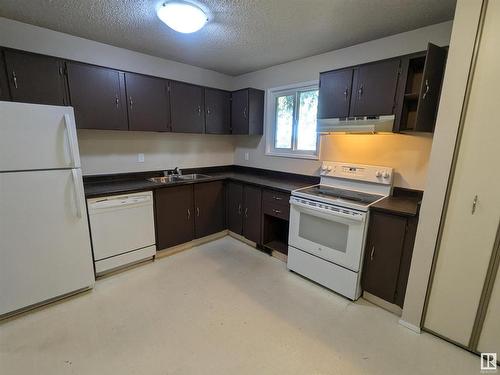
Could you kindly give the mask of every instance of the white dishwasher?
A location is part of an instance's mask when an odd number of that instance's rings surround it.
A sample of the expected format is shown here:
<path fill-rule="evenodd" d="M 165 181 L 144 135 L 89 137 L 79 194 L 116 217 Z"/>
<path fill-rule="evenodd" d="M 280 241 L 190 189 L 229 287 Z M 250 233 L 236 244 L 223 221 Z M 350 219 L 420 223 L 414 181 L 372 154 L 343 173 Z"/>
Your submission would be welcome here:
<path fill-rule="evenodd" d="M 153 257 L 156 253 L 153 206 L 153 198 L 152 191 L 88 199 L 87 201 L 96 274 L 98 276 L 115 269 Z"/>

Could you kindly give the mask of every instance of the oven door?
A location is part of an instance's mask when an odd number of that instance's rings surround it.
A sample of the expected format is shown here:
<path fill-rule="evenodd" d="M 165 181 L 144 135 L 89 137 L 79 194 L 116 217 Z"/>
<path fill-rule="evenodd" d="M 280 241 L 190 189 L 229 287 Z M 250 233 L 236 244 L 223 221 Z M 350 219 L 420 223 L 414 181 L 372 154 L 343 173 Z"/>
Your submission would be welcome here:
<path fill-rule="evenodd" d="M 359 271 L 363 249 L 364 235 L 367 222 L 367 213 L 337 207 L 299 199 L 295 200 L 291 198 L 291 204 L 289 238 L 289 244 L 298 249 L 314 255 L 356 272 Z"/>

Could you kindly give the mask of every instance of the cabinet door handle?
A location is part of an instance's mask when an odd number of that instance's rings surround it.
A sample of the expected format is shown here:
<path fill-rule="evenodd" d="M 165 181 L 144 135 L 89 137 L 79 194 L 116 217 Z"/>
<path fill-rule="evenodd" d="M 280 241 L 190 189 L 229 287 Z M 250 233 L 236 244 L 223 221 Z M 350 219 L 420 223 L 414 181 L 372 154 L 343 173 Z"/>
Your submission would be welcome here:
<path fill-rule="evenodd" d="M 426 78 L 425 83 L 425 91 L 422 96 L 422 99 L 425 99 L 428 93 L 430 88 L 428 80 Z"/>
<path fill-rule="evenodd" d="M 243 111 L 243 116 L 245 120 L 247 117 L 247 108 L 245 107 Z"/>
<path fill-rule="evenodd" d="M 12 75 L 14 86 L 17 90 L 18 86 L 17 80 L 17 76 L 15 72 L 15 71 L 12 71 Z"/>
<path fill-rule="evenodd" d="M 358 90 L 358 98 L 360 99 L 363 94 L 363 85 L 361 85 Z"/>
<path fill-rule="evenodd" d="M 478 197 L 479 196 L 475 195 L 473 200 L 471 214 L 473 215 L 475 213 L 477 204 L 478 202 Z"/>
<path fill-rule="evenodd" d="M 343 94 L 344 94 L 345 100 L 346 102 L 348 98 L 348 92 L 349 94 L 348 89 L 348 87 L 346 87 Z"/>
<path fill-rule="evenodd" d="M 198 106 L 197 108 L 197 112 L 200 117 L 201 114 L 201 106 Z"/>
<path fill-rule="evenodd" d="M 206 111 L 207 115 L 210 115 L 211 113 L 211 111 L 209 107 L 207 107 Z"/>
<path fill-rule="evenodd" d="M 245 214 L 244 212 L 245 218 L 248 218 L 248 214 L 247 216 L 248 212 L 248 208 L 245 208 Z"/>
<path fill-rule="evenodd" d="M 197 215 L 198 218 L 200 216 L 200 212 L 199 207 L 196 207 Z"/>
<path fill-rule="evenodd" d="M 241 202 L 238 206 L 238 214 L 241 215 L 242 211 Z"/>
<path fill-rule="evenodd" d="M 129 100 L 129 105 L 131 109 L 133 105 L 133 99 L 130 95 Z"/>
<path fill-rule="evenodd" d="M 117 95 L 115 97 L 115 102 L 116 108 L 119 108 L 119 99 Z"/>
<path fill-rule="evenodd" d="M 189 207 L 187 210 L 187 220 L 190 220 L 191 213 Z"/>
<path fill-rule="evenodd" d="M 370 260 L 373 261 L 374 259 L 375 245 L 373 245 L 371 251 L 370 256 Z"/>

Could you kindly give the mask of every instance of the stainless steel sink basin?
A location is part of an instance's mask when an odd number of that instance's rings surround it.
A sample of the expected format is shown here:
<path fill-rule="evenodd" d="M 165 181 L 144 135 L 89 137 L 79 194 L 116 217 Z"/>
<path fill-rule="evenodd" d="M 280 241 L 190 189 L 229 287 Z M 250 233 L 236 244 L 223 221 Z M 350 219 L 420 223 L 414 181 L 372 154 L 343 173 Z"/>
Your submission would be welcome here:
<path fill-rule="evenodd" d="M 185 174 L 187 175 L 182 175 L 174 176 L 179 180 L 197 180 L 201 179 L 210 178 L 210 176 L 202 174 Z"/>
<path fill-rule="evenodd" d="M 210 178 L 210 176 L 202 174 L 188 174 L 184 175 L 170 175 L 162 177 L 155 177 L 149 178 L 146 180 L 156 183 L 165 184 L 182 181 L 191 181 L 203 179 Z"/>
<path fill-rule="evenodd" d="M 147 180 L 155 183 L 159 183 L 163 184 L 180 181 L 176 178 L 179 176 L 174 175 L 170 175 L 168 176 L 160 177 L 156 177 L 148 178 Z"/>

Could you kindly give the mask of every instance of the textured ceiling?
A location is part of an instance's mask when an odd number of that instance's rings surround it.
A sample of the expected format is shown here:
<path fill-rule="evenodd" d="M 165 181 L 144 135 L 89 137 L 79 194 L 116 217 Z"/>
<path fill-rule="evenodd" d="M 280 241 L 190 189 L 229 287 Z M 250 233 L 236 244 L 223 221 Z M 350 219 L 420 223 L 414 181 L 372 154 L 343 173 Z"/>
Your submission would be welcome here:
<path fill-rule="evenodd" d="M 109 44 L 233 75 L 237 75 L 251 71 L 402 32 L 452 19 L 456 0 L 199 0 L 195 2 L 208 11 L 210 20 L 206 27 L 194 34 L 179 34 L 170 29 L 157 18 L 155 11 L 158 1 L 139 0 L 0 0 L 0 16 Z"/>

